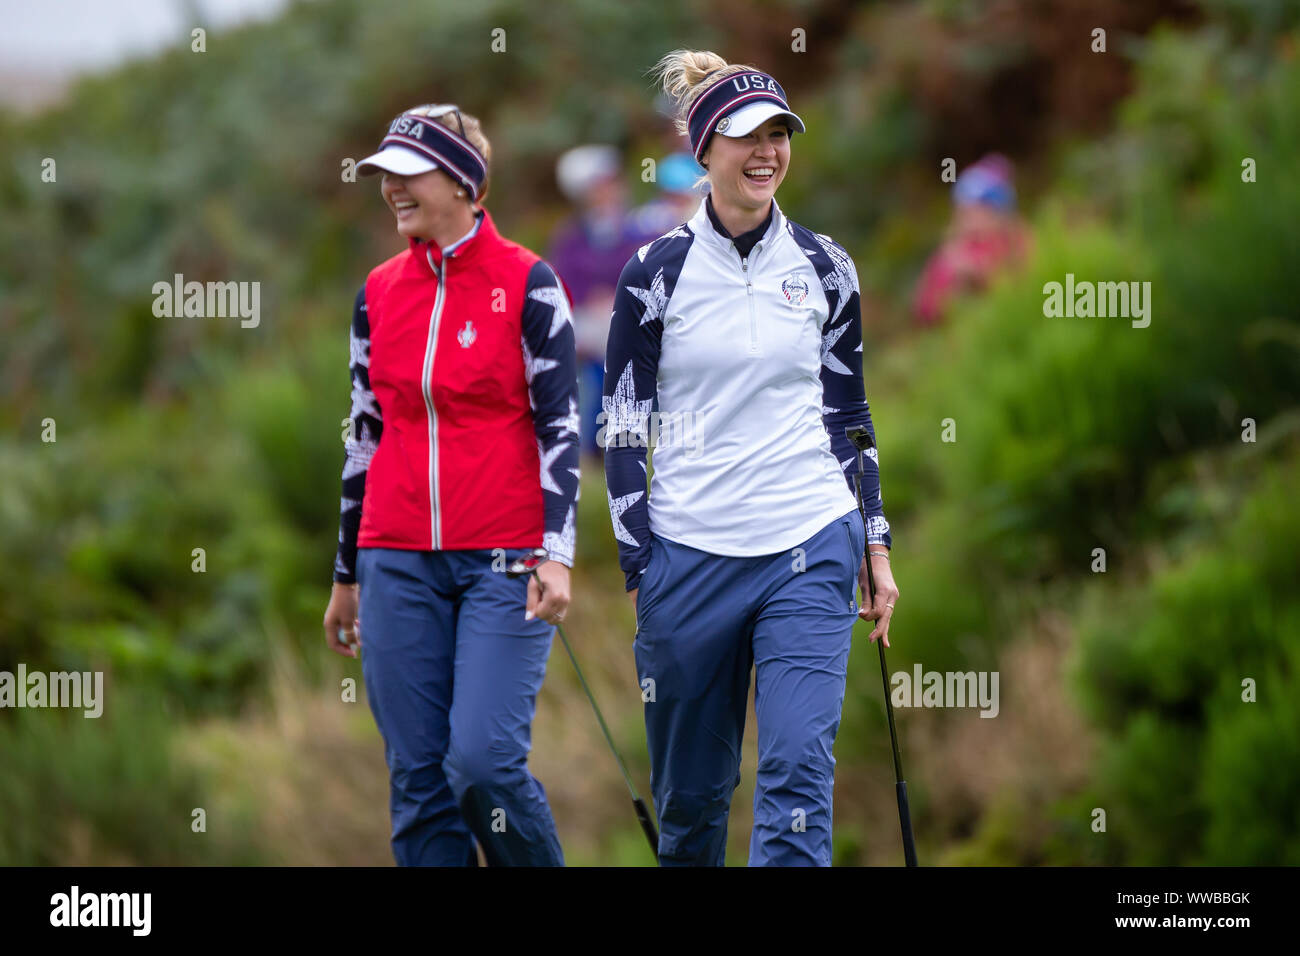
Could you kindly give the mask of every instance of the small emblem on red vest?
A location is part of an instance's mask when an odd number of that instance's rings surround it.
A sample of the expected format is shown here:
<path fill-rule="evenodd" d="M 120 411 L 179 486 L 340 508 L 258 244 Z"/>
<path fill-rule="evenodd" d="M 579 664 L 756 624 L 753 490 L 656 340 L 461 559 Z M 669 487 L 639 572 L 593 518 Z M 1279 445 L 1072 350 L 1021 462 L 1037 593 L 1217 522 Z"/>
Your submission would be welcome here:
<path fill-rule="evenodd" d="M 457 335 L 458 340 L 462 348 L 468 349 L 477 338 L 477 333 L 472 324 L 468 319 L 464 327 Z"/>

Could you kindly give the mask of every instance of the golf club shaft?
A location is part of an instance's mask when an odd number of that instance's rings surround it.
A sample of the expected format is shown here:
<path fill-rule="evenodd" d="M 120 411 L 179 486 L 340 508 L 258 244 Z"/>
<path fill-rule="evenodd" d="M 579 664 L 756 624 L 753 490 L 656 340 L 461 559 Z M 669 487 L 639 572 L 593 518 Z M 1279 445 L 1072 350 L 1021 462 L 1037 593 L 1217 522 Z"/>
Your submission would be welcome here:
<path fill-rule="evenodd" d="M 876 641 L 881 668 L 883 695 L 886 707 L 896 779 L 896 796 L 900 817 L 900 823 L 906 866 L 913 867 L 918 865 L 915 851 L 906 783 L 904 779 L 890 692 L 883 636 Z M 854 480 L 856 498 L 865 529 L 867 520 L 861 489 L 864 474 L 863 449 L 858 449 L 858 472 Z M 868 553 L 865 557 L 868 581 L 868 600 L 873 608 L 876 589 L 872 564 Z"/>
<path fill-rule="evenodd" d="M 587 696 L 610 749 L 615 757 L 631 795 L 638 820 L 652 850 L 658 859 L 658 833 L 647 806 L 638 794 L 624 761 L 616 747 L 611 734 L 568 641 L 562 626 L 558 622 L 555 626 L 584 691 Z M 535 569 L 533 574 L 540 589 L 542 582 Z"/>

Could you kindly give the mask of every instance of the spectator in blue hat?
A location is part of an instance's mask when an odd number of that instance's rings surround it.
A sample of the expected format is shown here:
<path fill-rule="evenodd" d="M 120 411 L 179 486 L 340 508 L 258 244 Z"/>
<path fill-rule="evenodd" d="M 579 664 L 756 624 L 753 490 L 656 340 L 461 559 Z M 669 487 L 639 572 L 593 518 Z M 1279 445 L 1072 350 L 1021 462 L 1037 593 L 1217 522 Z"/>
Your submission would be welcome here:
<path fill-rule="evenodd" d="M 706 172 L 687 151 L 678 151 L 657 162 L 655 181 L 659 191 L 654 199 L 634 211 L 633 216 L 637 230 L 644 233 L 648 242 L 692 218 L 708 188 Z"/>

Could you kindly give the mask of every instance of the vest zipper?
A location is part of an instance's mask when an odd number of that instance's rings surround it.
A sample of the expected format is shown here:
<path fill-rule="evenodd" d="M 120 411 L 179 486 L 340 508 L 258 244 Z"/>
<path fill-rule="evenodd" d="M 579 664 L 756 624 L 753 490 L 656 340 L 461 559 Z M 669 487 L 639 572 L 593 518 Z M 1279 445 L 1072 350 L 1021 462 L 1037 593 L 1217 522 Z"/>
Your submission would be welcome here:
<path fill-rule="evenodd" d="M 438 500 L 437 416 L 431 394 L 431 377 L 439 327 L 445 299 L 446 278 L 449 261 L 444 257 L 441 271 L 433 262 L 431 252 L 426 248 L 426 256 L 438 282 L 433 309 L 431 314 L 422 375 L 422 392 L 425 403 L 429 438 L 429 496 L 431 511 L 431 549 L 441 550 L 440 527 L 440 512 Z"/>

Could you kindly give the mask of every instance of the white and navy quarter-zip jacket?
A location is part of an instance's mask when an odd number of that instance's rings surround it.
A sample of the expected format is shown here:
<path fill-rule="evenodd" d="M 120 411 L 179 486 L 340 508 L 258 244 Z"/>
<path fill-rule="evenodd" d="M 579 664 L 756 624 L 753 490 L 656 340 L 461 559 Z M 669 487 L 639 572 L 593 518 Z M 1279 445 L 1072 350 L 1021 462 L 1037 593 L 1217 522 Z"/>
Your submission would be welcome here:
<path fill-rule="evenodd" d="M 844 433 L 847 426 L 865 426 L 875 437 L 863 384 L 860 297 L 855 266 L 842 246 L 787 219 L 773 201 L 770 226 L 745 257 L 711 222 L 706 200 L 688 222 L 639 249 L 619 278 L 607 347 L 602 419 L 608 502 L 627 589 L 635 588 L 649 560 L 649 544 L 653 535 L 720 556 L 756 556 L 789 550 L 858 506 L 852 486 L 858 455 Z M 893 546 L 880 489 L 878 462 L 873 449 L 864 456 L 863 499 L 868 517 L 867 541 Z M 653 473 L 647 496 L 647 444 L 653 445 Z"/>

